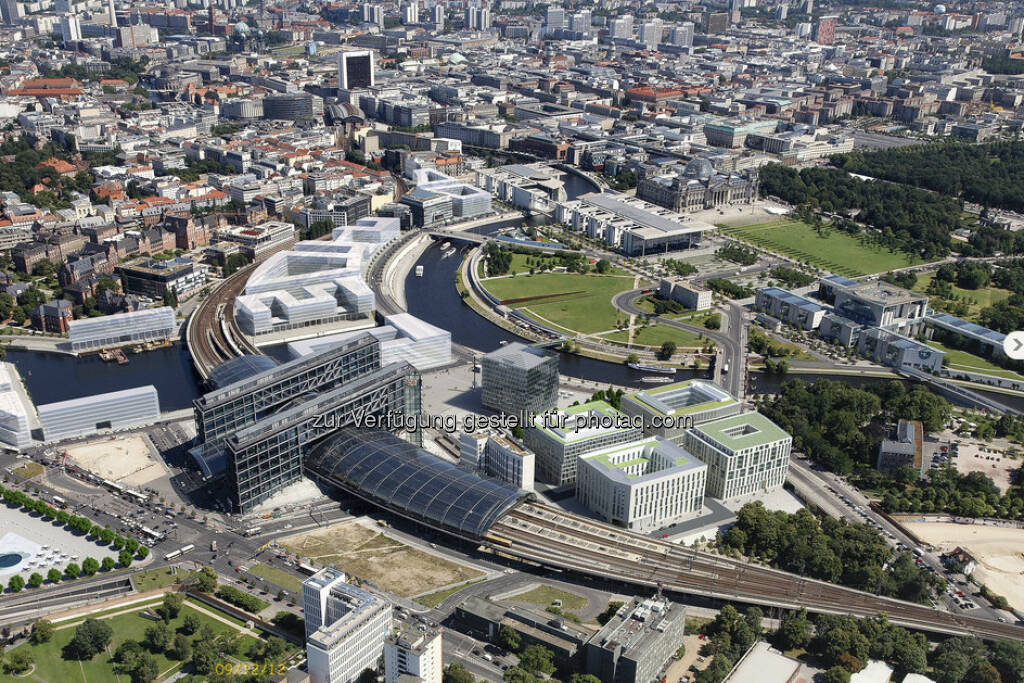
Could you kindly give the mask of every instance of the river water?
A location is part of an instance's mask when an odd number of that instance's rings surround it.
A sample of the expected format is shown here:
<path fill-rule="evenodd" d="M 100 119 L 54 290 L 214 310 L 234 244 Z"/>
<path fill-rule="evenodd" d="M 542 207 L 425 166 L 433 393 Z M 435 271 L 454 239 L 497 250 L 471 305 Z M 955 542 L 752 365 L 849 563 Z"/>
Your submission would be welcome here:
<path fill-rule="evenodd" d="M 8 351 L 6 359 L 17 367 L 36 405 L 151 384 L 158 389 L 162 411 L 179 410 L 190 406 L 192 400 L 200 394 L 197 379 L 184 344 L 177 343 L 171 348 L 128 355 L 128 365 L 102 362 L 97 355 L 78 357 L 29 351 Z M 451 330 L 453 341 L 482 353 L 494 350 L 503 341 L 515 341 L 519 338 L 481 317 L 462 301 L 454 286 L 454 275 L 462 257 L 457 253 L 445 259 L 438 246 L 431 246 L 416 264 L 424 266 L 424 277 L 416 278 L 412 269 L 406 281 L 406 296 L 409 312 L 441 328 Z M 560 352 L 560 372 L 565 375 L 604 384 L 641 387 L 643 374 L 622 365 Z M 774 393 L 783 381 L 794 376 L 773 376 L 754 374 L 751 390 L 760 393 Z M 595 190 L 588 181 L 571 174 L 564 174 L 567 195 L 570 199 Z M 708 370 L 678 370 L 675 379 L 707 378 Z M 1023 410 L 1024 400 L 1002 394 L 990 393 L 996 399 Z M 521 219 L 514 219 L 473 231 L 487 233 L 521 223 Z M 857 385 L 875 379 L 841 376 L 834 379 Z M 286 360 L 282 349 L 266 349 L 269 354 Z M 812 382 L 819 375 L 806 375 L 802 378 Z"/>

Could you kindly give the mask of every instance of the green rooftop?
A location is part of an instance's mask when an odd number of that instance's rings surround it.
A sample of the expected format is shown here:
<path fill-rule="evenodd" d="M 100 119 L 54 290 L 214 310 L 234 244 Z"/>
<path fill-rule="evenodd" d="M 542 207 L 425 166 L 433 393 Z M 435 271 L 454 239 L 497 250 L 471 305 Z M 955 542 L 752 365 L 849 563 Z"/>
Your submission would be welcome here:
<path fill-rule="evenodd" d="M 737 403 L 736 399 L 712 383 L 700 380 L 688 380 L 645 390 L 626 397 L 660 416 L 682 416 L 698 412 L 715 409 Z"/>
<path fill-rule="evenodd" d="M 721 419 L 695 426 L 693 429 L 706 435 L 716 442 L 735 452 L 763 445 L 790 438 L 790 435 L 764 416 L 755 412 L 751 412 Z"/>

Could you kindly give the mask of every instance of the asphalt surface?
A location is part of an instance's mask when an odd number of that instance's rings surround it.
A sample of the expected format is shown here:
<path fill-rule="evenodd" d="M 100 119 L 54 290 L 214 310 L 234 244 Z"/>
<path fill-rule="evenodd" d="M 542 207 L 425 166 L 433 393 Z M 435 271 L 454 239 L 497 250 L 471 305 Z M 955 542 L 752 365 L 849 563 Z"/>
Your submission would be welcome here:
<path fill-rule="evenodd" d="M 670 318 L 657 316 L 658 324 L 700 334 L 716 342 L 725 355 L 721 369 L 726 363 L 730 370 L 722 379 L 722 387 L 734 395 L 740 396 L 743 388 L 745 333 L 742 310 L 738 305 L 729 304 L 726 309 L 723 323 L 728 332 L 710 330 L 681 322 Z M 631 315 L 646 317 L 650 315 L 635 305 L 636 300 L 645 295 L 643 290 L 637 289 L 618 294 L 612 300 L 613 305 L 618 309 Z M 722 371 L 716 368 L 716 376 Z"/>

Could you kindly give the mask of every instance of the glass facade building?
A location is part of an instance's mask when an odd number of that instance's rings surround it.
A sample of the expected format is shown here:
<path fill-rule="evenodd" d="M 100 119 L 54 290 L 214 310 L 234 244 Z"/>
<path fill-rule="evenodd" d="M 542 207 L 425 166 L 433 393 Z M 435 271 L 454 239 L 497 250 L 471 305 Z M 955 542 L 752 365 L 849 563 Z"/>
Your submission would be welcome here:
<path fill-rule="evenodd" d="M 103 348 L 173 338 L 177 332 L 177 324 L 173 309 L 169 307 L 158 308 L 71 321 L 68 325 L 71 348 L 76 353 Z"/>
<path fill-rule="evenodd" d="M 38 406 L 38 413 L 45 441 L 52 441 L 89 435 L 105 429 L 121 429 L 154 423 L 160 419 L 160 409 L 156 387 L 149 385 L 136 388 L 84 397 Z"/>
<path fill-rule="evenodd" d="M 229 497 L 234 508 L 247 513 L 284 487 L 300 479 L 303 472 L 303 458 L 320 440 L 344 427 L 349 427 L 371 416 L 382 419 L 386 416 L 418 415 L 421 408 L 421 379 L 415 369 L 407 363 L 395 363 L 311 397 L 264 418 L 236 432 L 226 440 Z"/>
<path fill-rule="evenodd" d="M 484 406 L 508 414 L 539 413 L 555 409 L 557 405 L 559 377 L 558 354 L 514 341 L 482 357 L 482 402 Z"/>

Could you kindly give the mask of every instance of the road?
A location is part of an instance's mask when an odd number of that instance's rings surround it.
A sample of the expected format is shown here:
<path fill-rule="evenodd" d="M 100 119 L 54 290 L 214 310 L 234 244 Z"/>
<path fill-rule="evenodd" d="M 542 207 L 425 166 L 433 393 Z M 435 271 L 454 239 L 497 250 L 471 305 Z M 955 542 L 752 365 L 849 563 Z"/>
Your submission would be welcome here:
<path fill-rule="evenodd" d="M 921 564 L 929 568 L 937 576 L 956 585 L 955 590 L 963 590 L 966 596 L 974 602 L 975 608 L 961 609 L 947 592 L 939 596 L 939 605 L 951 613 L 994 620 L 1006 617 L 1004 613 L 991 607 L 978 593 L 973 585 L 964 586 L 957 583 L 957 577 L 947 574 L 937 554 L 918 546 L 916 542 L 899 528 L 871 509 L 868 498 L 843 478 L 833 473 L 816 469 L 810 461 L 795 453 L 790 462 L 789 479 L 819 492 L 818 500 L 811 501 L 833 516 L 854 522 L 870 524 L 880 531 L 891 545 L 912 550 L 918 548 L 921 552 Z"/>
<path fill-rule="evenodd" d="M 745 371 L 745 329 L 742 308 L 734 304 L 727 304 L 723 323 L 727 331 L 715 331 L 685 323 L 665 317 L 657 316 L 658 324 L 700 334 L 715 341 L 724 352 L 723 366 L 727 363 L 729 370 L 723 381 L 723 388 L 737 396 L 741 396 Z M 643 290 L 636 289 L 620 293 L 612 299 L 613 305 L 618 309 L 631 315 L 646 317 L 650 315 L 636 306 L 635 301 L 644 295 Z"/>

